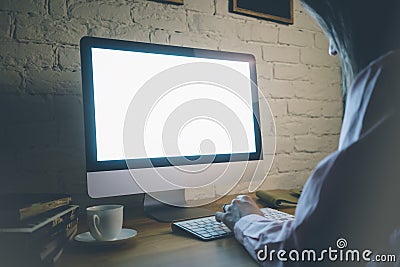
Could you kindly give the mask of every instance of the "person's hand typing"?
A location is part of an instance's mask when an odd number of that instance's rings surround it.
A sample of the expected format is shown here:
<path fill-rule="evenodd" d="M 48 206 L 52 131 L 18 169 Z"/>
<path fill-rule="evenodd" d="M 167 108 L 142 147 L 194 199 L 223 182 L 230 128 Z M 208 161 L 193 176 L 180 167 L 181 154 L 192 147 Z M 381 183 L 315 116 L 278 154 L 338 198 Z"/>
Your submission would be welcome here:
<path fill-rule="evenodd" d="M 233 230 L 235 223 L 241 218 L 247 215 L 253 214 L 257 214 L 262 216 L 264 215 L 257 206 L 253 199 L 246 195 L 239 195 L 228 205 L 224 205 L 224 212 L 217 212 L 215 216 L 217 221 L 225 223 L 229 229 Z"/>

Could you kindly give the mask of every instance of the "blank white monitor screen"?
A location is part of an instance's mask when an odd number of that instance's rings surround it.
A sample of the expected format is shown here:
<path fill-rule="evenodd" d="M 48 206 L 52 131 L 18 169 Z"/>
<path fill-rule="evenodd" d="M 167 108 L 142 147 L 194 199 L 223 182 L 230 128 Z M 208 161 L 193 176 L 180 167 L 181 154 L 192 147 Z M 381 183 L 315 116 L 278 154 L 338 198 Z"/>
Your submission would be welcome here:
<path fill-rule="evenodd" d="M 256 140 L 252 104 L 252 95 L 250 73 L 250 66 L 249 62 L 204 58 L 180 56 L 109 49 L 103 48 L 91 48 L 92 57 L 93 83 L 97 155 L 97 161 L 107 161 L 129 159 L 154 158 L 219 154 L 252 153 L 256 151 Z M 203 83 L 193 83 L 182 85 L 167 93 L 155 103 L 151 113 L 142 115 L 147 116 L 144 139 L 146 153 L 132 153 L 125 156 L 123 140 L 124 125 L 128 108 L 136 94 L 144 84 L 159 73 L 183 64 L 197 62 L 214 63 L 223 65 L 235 70 L 248 78 L 249 82 L 248 87 L 239 88 L 234 94 L 219 85 Z M 223 125 L 209 119 L 197 118 L 181 126 L 179 137 L 176 141 L 179 148 L 179 153 L 163 150 L 162 132 L 169 115 L 178 107 L 187 101 L 206 98 L 214 100 L 234 111 L 239 121 L 247 134 L 243 136 L 242 146 L 234 147 L 230 144 L 229 135 Z M 198 146 L 205 140 L 210 140 L 214 145 L 213 150 L 208 151 L 207 146 L 203 147 Z M 200 108 L 209 109 L 205 106 Z"/>

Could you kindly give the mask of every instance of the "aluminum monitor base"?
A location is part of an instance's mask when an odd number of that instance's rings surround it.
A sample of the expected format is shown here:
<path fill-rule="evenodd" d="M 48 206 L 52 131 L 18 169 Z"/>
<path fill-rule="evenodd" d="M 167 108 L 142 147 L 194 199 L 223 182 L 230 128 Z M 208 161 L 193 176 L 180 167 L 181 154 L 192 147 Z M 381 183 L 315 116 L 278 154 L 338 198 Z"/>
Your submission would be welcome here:
<path fill-rule="evenodd" d="M 210 216 L 215 214 L 215 212 L 204 208 L 192 207 L 178 207 L 162 203 L 149 195 L 145 193 L 144 202 L 144 211 L 147 216 L 156 220 L 160 222 L 170 222 L 193 218 L 203 217 Z M 184 201 L 184 190 L 174 190 L 172 191 L 161 192 L 164 194 L 168 194 L 176 198 L 181 198 L 182 201 Z"/>

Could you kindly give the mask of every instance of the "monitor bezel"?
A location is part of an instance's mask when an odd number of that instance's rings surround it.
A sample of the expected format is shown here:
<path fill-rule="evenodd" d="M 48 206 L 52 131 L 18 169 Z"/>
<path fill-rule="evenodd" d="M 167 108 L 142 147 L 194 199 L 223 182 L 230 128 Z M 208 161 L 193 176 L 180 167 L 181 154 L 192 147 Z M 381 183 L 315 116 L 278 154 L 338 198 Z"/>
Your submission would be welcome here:
<path fill-rule="evenodd" d="M 263 156 L 262 151 L 262 143 L 258 99 L 258 92 L 255 56 L 248 54 L 186 47 L 138 42 L 123 40 L 109 39 L 85 36 L 80 41 L 81 68 L 85 139 L 86 168 L 88 172 L 122 170 L 130 168 L 143 168 L 166 167 L 173 165 L 171 161 L 176 165 L 190 165 L 194 160 L 197 164 L 218 163 L 223 163 L 235 161 L 242 161 L 261 160 Z M 249 153 L 221 154 L 206 156 L 202 155 L 200 161 L 198 156 L 164 157 L 162 158 L 97 161 L 97 152 L 95 118 L 93 78 L 92 55 L 91 48 L 97 48 L 150 53 L 191 57 L 197 57 L 215 59 L 221 59 L 248 62 L 250 66 L 251 89 L 256 151 Z"/>

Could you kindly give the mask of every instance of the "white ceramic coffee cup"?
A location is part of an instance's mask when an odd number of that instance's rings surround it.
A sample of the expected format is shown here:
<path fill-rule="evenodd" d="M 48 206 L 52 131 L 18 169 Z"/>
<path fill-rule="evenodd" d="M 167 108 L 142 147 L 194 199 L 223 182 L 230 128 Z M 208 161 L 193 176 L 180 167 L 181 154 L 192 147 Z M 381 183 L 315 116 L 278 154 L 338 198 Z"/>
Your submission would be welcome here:
<path fill-rule="evenodd" d="M 123 219 L 123 205 L 101 205 L 97 206 L 87 207 L 87 221 L 89 229 L 91 234 L 96 240 L 101 241 L 109 241 L 115 239 L 120 233 L 122 229 Z"/>

